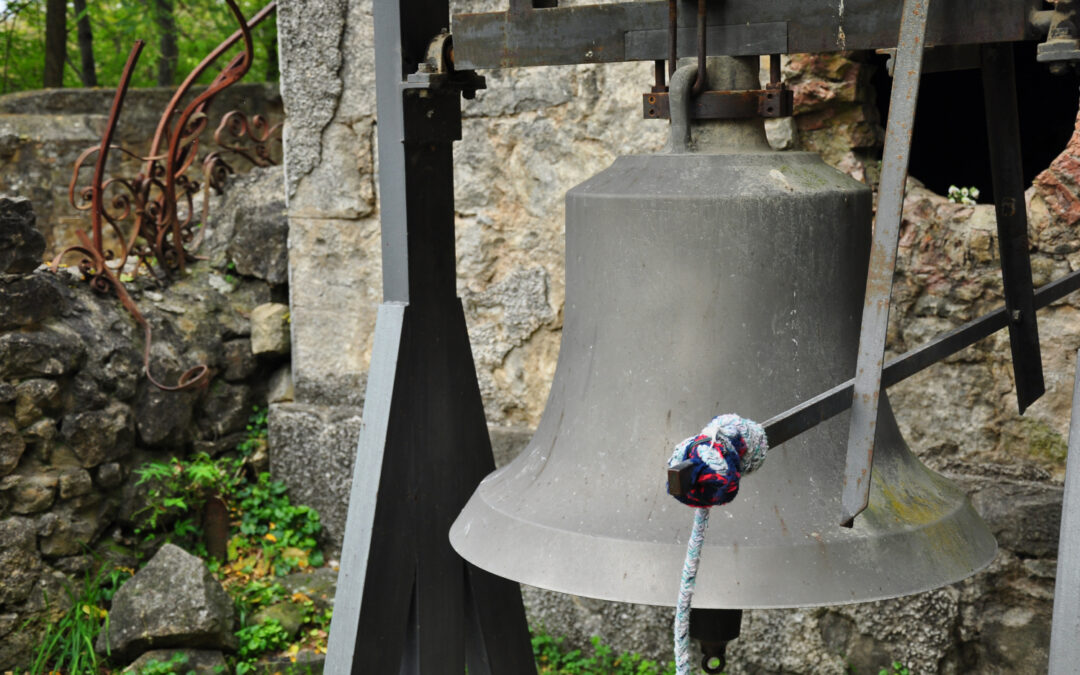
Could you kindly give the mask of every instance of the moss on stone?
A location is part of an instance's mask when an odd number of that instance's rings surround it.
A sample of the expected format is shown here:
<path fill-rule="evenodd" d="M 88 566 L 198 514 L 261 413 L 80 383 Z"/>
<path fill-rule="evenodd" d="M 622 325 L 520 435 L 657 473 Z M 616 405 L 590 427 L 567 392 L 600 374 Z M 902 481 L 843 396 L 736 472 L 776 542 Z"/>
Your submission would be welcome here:
<path fill-rule="evenodd" d="M 1046 422 L 1028 418 L 1022 420 L 1022 432 L 1028 443 L 1027 452 L 1030 457 L 1045 464 L 1063 466 L 1067 453 L 1067 443 L 1060 433 L 1053 429 Z"/>

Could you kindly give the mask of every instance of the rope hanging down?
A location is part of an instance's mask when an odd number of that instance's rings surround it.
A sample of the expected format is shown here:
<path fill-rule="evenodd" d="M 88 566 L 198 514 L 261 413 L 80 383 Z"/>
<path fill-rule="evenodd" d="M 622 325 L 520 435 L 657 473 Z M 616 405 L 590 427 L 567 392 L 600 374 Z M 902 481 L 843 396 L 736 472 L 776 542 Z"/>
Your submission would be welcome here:
<path fill-rule="evenodd" d="M 692 463 L 690 488 L 685 495 L 674 495 L 680 502 L 695 507 L 695 515 L 682 573 L 674 625 L 675 657 L 677 675 L 688 675 L 690 671 L 689 644 L 689 614 L 703 542 L 708 523 L 710 507 L 728 503 L 736 497 L 741 477 L 758 469 L 764 461 L 768 448 L 768 442 L 762 425 L 735 415 L 729 414 L 715 417 L 698 435 L 687 439 L 677 445 L 668 463 L 669 469 L 688 461 Z"/>

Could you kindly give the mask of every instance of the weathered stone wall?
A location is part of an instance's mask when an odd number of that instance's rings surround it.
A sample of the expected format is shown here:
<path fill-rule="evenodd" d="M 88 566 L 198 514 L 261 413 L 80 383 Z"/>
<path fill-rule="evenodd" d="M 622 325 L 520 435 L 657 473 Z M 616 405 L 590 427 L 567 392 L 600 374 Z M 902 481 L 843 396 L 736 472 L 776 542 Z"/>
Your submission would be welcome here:
<path fill-rule="evenodd" d="M 73 231 L 78 228 L 88 229 L 85 216 L 69 204 L 68 189 L 75 160 L 86 148 L 100 145 L 115 91 L 103 88 L 71 88 L 21 92 L 0 96 L 0 194 L 16 194 L 32 200 L 38 217 L 38 226 L 47 239 L 46 251 L 49 256 L 63 246 L 78 243 Z M 134 154 L 146 155 L 159 120 L 175 90 L 171 88 L 130 89 L 126 99 L 113 142 Z M 249 115 L 260 114 L 276 122 L 282 119 L 282 107 L 276 84 L 258 83 L 239 83 L 221 93 L 208 110 L 214 127 L 204 132 L 200 157 L 218 148 L 211 137 L 221 115 L 230 110 L 239 110 Z M 121 152 L 111 152 L 108 174 L 133 176 L 142 169 L 142 164 Z M 83 171 L 78 188 L 89 185 L 93 170 L 92 161 Z M 195 87 L 181 103 L 187 102 L 206 88 Z M 245 161 L 233 163 L 241 173 L 249 168 Z"/>
<path fill-rule="evenodd" d="M 0 198 L 0 670 L 26 665 L 43 628 L 67 609 L 66 583 L 76 586 L 97 555 L 131 567 L 141 539 L 134 534 L 144 494 L 133 471 L 144 463 L 202 450 L 214 456 L 232 450 L 243 439 L 253 405 L 287 397 L 288 364 L 280 352 L 253 349 L 252 313 L 285 295 L 285 227 L 281 169 L 251 173 L 234 181 L 235 195 L 215 207 L 219 213 L 200 252 L 210 258 L 164 288 L 142 276 L 126 286 L 154 330 L 150 365 L 155 379 L 172 386 L 188 367 L 204 362 L 213 371 L 208 387 L 186 391 L 164 391 L 153 386 L 143 374 L 143 331 L 115 297 L 93 292 L 72 267 L 54 274 L 38 267 L 45 246 L 28 201 Z M 259 265 L 243 266 L 244 254 L 257 256 Z M 230 274 L 225 267 L 231 260 L 238 270 Z"/>

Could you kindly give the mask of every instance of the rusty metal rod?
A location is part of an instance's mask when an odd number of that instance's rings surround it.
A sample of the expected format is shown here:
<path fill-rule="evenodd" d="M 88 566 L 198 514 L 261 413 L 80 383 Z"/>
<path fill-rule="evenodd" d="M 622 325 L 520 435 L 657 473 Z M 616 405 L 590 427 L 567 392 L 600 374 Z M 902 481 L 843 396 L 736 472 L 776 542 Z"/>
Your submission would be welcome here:
<path fill-rule="evenodd" d="M 102 181 L 109 149 L 133 72 L 134 67 L 145 44 L 144 40 L 136 40 L 131 49 L 123 70 L 111 108 L 105 132 L 99 149 L 94 171 L 91 214 L 93 247 L 99 252 L 103 251 L 101 224 L 101 216 L 103 192 Z M 73 176 L 72 188 L 76 179 Z M 74 191 L 69 188 L 69 193 Z"/>
<path fill-rule="evenodd" d="M 706 0 L 698 0 L 697 23 L 697 64 L 698 68 L 696 78 L 691 90 L 692 96 L 698 96 L 705 90 L 707 78 L 706 59 L 706 50 L 707 46 L 706 41 Z"/>

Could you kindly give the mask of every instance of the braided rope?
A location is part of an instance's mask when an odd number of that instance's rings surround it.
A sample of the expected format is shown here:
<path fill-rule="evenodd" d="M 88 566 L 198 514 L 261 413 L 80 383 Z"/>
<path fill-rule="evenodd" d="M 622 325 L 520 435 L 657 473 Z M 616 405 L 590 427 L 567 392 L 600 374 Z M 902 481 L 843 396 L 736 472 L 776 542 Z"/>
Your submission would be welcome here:
<path fill-rule="evenodd" d="M 693 462 L 691 490 L 685 495 L 675 497 L 680 501 L 695 507 L 694 523 L 688 542 L 681 579 L 674 624 L 675 659 L 677 675 L 690 675 L 689 640 L 689 616 L 704 539 L 708 524 L 710 507 L 725 504 L 733 500 L 737 494 L 741 476 L 752 472 L 761 466 L 768 450 L 768 442 L 762 426 L 750 420 L 729 414 L 715 417 L 698 435 L 684 440 L 676 446 L 667 466 L 673 467 L 687 460 Z"/>
<path fill-rule="evenodd" d="M 687 675 L 690 671 L 690 662 L 689 617 L 692 597 L 694 592 L 701 550 L 708 524 L 710 507 L 696 507 L 693 528 L 688 542 L 687 553 L 684 562 L 674 623 L 676 671 L 678 675 Z"/>

